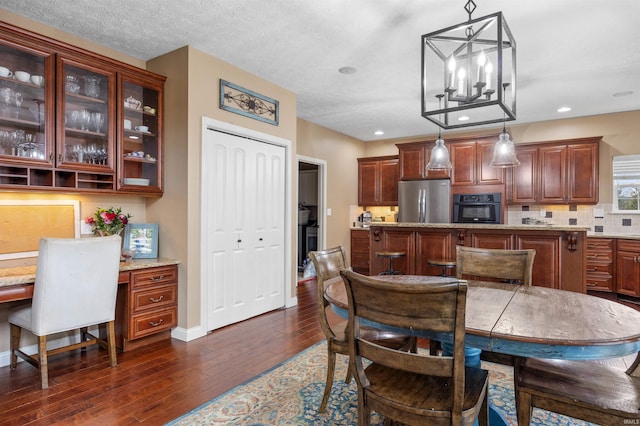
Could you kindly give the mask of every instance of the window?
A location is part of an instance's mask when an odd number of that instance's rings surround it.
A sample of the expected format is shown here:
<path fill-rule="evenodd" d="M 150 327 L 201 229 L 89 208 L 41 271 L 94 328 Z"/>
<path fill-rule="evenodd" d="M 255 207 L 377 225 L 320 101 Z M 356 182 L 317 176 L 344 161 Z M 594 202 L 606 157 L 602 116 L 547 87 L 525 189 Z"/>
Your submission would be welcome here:
<path fill-rule="evenodd" d="M 613 159 L 613 212 L 635 212 L 640 213 L 640 155 L 626 155 L 622 156 L 615 156 Z"/>

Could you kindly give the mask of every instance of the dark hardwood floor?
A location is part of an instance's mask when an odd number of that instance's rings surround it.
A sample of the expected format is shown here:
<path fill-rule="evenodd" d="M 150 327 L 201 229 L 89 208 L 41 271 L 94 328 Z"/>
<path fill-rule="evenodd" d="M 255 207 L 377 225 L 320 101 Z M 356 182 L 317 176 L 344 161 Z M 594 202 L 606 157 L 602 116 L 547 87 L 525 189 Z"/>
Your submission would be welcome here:
<path fill-rule="evenodd" d="M 0 368 L 0 425 L 50 425 L 55 424 L 128 425 L 144 423 L 156 426 L 174 419 L 285 360 L 324 338 L 316 317 L 316 280 L 301 283 L 298 288 L 298 303 L 296 307 L 276 311 L 214 331 L 205 337 L 186 343 L 174 339 L 118 354 L 118 367 L 110 368 L 105 350 L 90 349 L 83 353 L 77 351 L 52 357 L 49 363 L 49 390 L 40 390 L 38 370 L 22 361 L 14 372 L 8 367 Z"/>

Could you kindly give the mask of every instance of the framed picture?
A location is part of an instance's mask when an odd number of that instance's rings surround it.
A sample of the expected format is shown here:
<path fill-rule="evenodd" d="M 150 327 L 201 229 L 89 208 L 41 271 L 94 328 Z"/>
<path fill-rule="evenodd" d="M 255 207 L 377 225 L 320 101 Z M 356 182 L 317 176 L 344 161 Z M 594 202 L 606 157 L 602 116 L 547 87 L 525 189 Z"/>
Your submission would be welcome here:
<path fill-rule="evenodd" d="M 158 224 L 131 224 L 131 223 L 126 226 L 123 244 L 124 249 L 136 250 L 133 258 L 158 258 Z"/>
<path fill-rule="evenodd" d="M 249 90 L 237 85 L 224 80 L 220 79 L 220 108 L 224 110 L 238 114 L 277 126 L 279 121 L 279 102 L 276 100 Z"/>

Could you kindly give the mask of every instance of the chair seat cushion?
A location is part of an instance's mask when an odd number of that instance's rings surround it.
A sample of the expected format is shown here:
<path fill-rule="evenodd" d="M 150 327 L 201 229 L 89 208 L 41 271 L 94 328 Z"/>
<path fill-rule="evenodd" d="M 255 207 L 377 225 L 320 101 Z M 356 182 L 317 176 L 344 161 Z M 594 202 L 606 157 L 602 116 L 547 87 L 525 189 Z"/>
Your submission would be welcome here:
<path fill-rule="evenodd" d="M 541 394 L 552 396 L 557 400 L 569 402 L 572 404 L 591 408 L 628 418 L 640 418 L 640 378 L 631 376 L 621 369 L 587 361 L 543 360 L 531 358 L 525 361 L 519 370 L 517 378 L 519 386 L 530 390 L 534 395 Z"/>
<path fill-rule="evenodd" d="M 429 411 L 432 415 L 434 411 L 449 411 L 453 403 L 452 385 L 450 377 L 427 376 L 398 370 L 378 364 L 372 364 L 366 368 L 366 375 L 370 382 L 364 393 L 369 397 L 386 405 L 391 403 L 394 407 L 402 411 L 409 412 L 419 415 L 424 411 Z M 463 411 L 472 410 L 478 401 L 482 401 L 481 394 L 486 390 L 488 383 L 488 371 L 480 369 L 468 367 L 465 370 L 465 393 Z"/>
<path fill-rule="evenodd" d="M 26 305 L 28 306 L 23 306 L 13 309 L 9 312 L 8 321 L 11 324 L 13 324 L 25 329 L 31 330 L 32 310 L 31 305 Z"/>

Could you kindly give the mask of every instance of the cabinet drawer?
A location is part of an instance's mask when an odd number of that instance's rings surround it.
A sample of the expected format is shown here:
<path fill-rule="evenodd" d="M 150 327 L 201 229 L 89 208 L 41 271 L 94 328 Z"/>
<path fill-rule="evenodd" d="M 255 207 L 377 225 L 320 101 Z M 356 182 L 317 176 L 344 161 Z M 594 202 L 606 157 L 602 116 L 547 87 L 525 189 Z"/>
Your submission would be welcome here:
<path fill-rule="evenodd" d="M 150 288 L 142 290 L 136 290 L 132 291 L 132 302 L 131 304 L 133 313 L 150 309 L 162 308 L 175 305 L 177 301 L 177 286 L 174 284 Z"/>
<path fill-rule="evenodd" d="M 587 290 L 602 291 L 613 292 L 613 280 L 612 276 L 603 274 L 600 275 L 596 274 L 587 274 L 586 284 Z"/>
<path fill-rule="evenodd" d="M 604 251 L 609 250 L 613 250 L 613 240 L 611 239 L 591 238 L 587 238 L 587 250 Z"/>
<path fill-rule="evenodd" d="M 640 241 L 634 240 L 630 240 L 618 239 L 617 242 L 617 250 L 620 250 L 634 252 L 638 252 L 640 255 Z"/>
<path fill-rule="evenodd" d="M 157 333 L 177 326 L 177 307 L 172 307 L 158 311 L 151 311 L 147 313 L 132 316 L 131 321 L 130 340 Z"/>
<path fill-rule="evenodd" d="M 587 250 L 587 265 L 591 262 L 596 263 L 609 263 L 613 261 L 613 251 L 597 251 Z"/>
<path fill-rule="evenodd" d="M 613 273 L 613 263 L 611 262 L 607 263 L 603 263 L 587 262 L 587 277 L 594 273 L 600 273 L 612 275 Z"/>
<path fill-rule="evenodd" d="M 163 267 L 153 268 L 131 272 L 131 288 L 133 289 L 145 287 L 152 285 L 158 285 L 176 283 L 177 281 L 177 267 L 173 266 L 169 266 L 167 267 Z"/>

